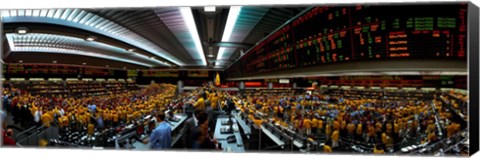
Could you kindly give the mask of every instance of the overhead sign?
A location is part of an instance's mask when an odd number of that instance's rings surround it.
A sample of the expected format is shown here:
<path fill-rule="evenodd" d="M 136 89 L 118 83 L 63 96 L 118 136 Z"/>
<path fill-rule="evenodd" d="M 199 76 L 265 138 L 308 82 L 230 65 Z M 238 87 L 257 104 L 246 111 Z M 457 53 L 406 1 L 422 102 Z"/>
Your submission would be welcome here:
<path fill-rule="evenodd" d="M 279 79 L 279 83 L 284 84 L 288 84 L 289 83 L 289 79 Z"/>

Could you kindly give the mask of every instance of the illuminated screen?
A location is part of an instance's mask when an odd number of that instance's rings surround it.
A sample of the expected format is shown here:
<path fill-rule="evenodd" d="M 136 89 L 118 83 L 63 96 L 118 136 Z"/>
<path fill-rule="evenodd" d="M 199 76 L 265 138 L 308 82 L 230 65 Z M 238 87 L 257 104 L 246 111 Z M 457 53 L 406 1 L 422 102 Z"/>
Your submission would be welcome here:
<path fill-rule="evenodd" d="M 445 4 L 385 5 L 369 5 L 314 7 L 309 10 L 282 27 L 252 48 L 239 60 L 229 67 L 227 72 L 230 77 L 246 74 L 252 74 L 297 68 L 307 67 L 325 64 L 353 61 L 370 60 L 423 59 L 441 59 L 466 60 L 466 27 L 467 3 Z"/>
<path fill-rule="evenodd" d="M 177 71 L 167 71 L 151 70 L 140 70 L 143 71 L 143 77 L 179 77 L 179 72 Z"/>
<path fill-rule="evenodd" d="M 112 70 L 106 69 L 90 68 L 84 68 L 84 75 L 102 76 L 112 76 L 114 75 L 114 71 Z"/>
<path fill-rule="evenodd" d="M 78 74 L 79 70 L 78 71 L 79 67 L 63 65 L 47 64 L 8 64 L 7 67 L 7 72 L 5 73 L 12 74 L 50 74 L 59 75 L 70 74 L 68 75 L 74 74 Z"/>
<path fill-rule="evenodd" d="M 138 76 L 138 72 L 135 70 L 128 70 L 127 75 L 129 77 L 134 77 Z"/>
<path fill-rule="evenodd" d="M 209 77 L 209 75 L 208 71 L 188 71 L 188 77 Z"/>

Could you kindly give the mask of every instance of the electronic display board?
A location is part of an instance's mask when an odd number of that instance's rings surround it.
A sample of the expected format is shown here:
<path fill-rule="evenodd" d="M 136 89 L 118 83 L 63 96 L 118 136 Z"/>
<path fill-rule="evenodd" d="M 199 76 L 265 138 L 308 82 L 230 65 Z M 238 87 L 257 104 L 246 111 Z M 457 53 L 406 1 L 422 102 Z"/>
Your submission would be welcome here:
<path fill-rule="evenodd" d="M 139 70 L 142 71 L 142 77 L 179 77 L 179 72 L 174 70 Z"/>
<path fill-rule="evenodd" d="M 8 64 L 7 67 L 7 74 L 44 74 L 61 75 L 78 74 L 79 70 L 78 67 L 72 66 L 63 65 L 47 64 Z"/>
<path fill-rule="evenodd" d="M 326 77 L 318 77 L 317 80 L 323 85 L 351 86 L 364 86 L 369 87 L 373 86 L 386 87 L 440 87 L 447 88 L 445 87 L 466 89 L 466 76 L 439 75 L 427 75 L 423 76 L 415 75 L 390 75 L 386 76 L 348 76 Z"/>
<path fill-rule="evenodd" d="M 439 59 L 466 60 L 466 27 L 467 3 L 445 3 L 439 4 L 386 5 L 378 4 L 343 6 L 335 6 L 313 7 L 282 27 L 252 48 L 239 60 L 230 66 L 226 72 L 231 76 L 246 74 L 252 74 L 327 64 L 351 61 L 410 59 Z"/>
<path fill-rule="evenodd" d="M 114 76 L 114 70 L 106 69 L 90 68 L 84 68 L 84 75 L 102 76 Z"/>
<path fill-rule="evenodd" d="M 187 74 L 188 77 L 209 77 L 209 71 L 195 71 L 189 70 Z"/>
<path fill-rule="evenodd" d="M 138 76 L 138 72 L 135 70 L 127 70 L 127 76 L 130 77 L 134 77 Z"/>
<path fill-rule="evenodd" d="M 6 64 L 2 64 L 2 69 L 3 67 L 2 72 L 2 74 L 5 74 L 7 70 L 7 65 Z"/>
<path fill-rule="evenodd" d="M 23 64 L 8 64 L 7 67 L 7 74 L 25 74 L 25 70 Z"/>

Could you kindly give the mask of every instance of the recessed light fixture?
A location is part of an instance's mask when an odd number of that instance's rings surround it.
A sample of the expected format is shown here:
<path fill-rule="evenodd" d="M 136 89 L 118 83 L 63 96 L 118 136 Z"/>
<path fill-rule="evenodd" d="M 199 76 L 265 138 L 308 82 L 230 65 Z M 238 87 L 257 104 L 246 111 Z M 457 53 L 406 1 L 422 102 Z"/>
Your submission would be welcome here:
<path fill-rule="evenodd" d="M 204 6 L 204 11 L 207 12 L 215 12 L 216 11 L 216 7 L 214 6 L 206 6 L 205 8 Z"/>
<path fill-rule="evenodd" d="M 208 57 L 214 57 L 214 55 L 213 54 L 209 54 Z"/>
<path fill-rule="evenodd" d="M 149 58 L 154 59 L 156 58 L 152 56 L 152 57 Z"/>
<path fill-rule="evenodd" d="M 187 26 L 188 29 L 192 40 L 195 45 L 196 50 L 198 54 L 198 56 L 202 61 L 203 65 L 207 65 L 207 62 L 205 56 L 199 36 L 197 28 L 193 15 L 192 11 L 190 7 L 179 7 L 180 11 L 186 26 Z"/>
<path fill-rule="evenodd" d="M 227 20 L 221 41 L 224 42 L 229 42 L 230 40 L 230 38 L 233 32 L 233 29 L 239 16 L 242 9 L 242 7 L 240 6 L 231 6 L 228 15 Z M 224 47 L 220 47 L 217 56 L 217 60 L 221 60 L 226 50 Z"/>
<path fill-rule="evenodd" d="M 25 27 L 20 27 L 16 29 L 16 32 L 19 34 L 23 35 L 28 33 L 29 31 L 29 29 Z"/>
<path fill-rule="evenodd" d="M 58 62 L 55 60 L 51 62 L 56 63 Z"/>
<path fill-rule="evenodd" d="M 23 60 L 20 60 L 17 62 L 22 63 L 23 63 Z"/>
<path fill-rule="evenodd" d="M 131 49 L 127 49 L 127 51 L 132 52 L 136 51 L 135 50 L 134 48 L 129 48 Z"/>
<path fill-rule="evenodd" d="M 84 65 L 86 65 L 86 63 L 81 63 Z"/>
<path fill-rule="evenodd" d="M 128 67 L 123 67 L 124 70 L 128 69 L 126 68 Z"/>
<path fill-rule="evenodd" d="M 90 36 L 85 39 L 88 41 L 95 41 L 96 39 L 96 37 L 92 36 Z"/>
<path fill-rule="evenodd" d="M 106 65 L 107 69 L 109 66 L 110 65 Z"/>

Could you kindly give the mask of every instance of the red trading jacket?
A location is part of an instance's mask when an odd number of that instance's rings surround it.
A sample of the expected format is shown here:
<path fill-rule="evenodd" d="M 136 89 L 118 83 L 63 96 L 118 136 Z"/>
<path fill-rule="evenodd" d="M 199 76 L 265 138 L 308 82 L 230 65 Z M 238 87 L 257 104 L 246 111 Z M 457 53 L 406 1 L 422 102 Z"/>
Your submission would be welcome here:
<path fill-rule="evenodd" d="M 16 98 L 12 100 L 12 105 L 16 106 L 18 103 L 18 99 Z"/>
<path fill-rule="evenodd" d="M 16 146 L 16 144 L 15 140 L 14 140 L 6 135 L 6 132 L 2 130 L 3 140 L 3 144 L 1 145 L 8 146 Z"/>

